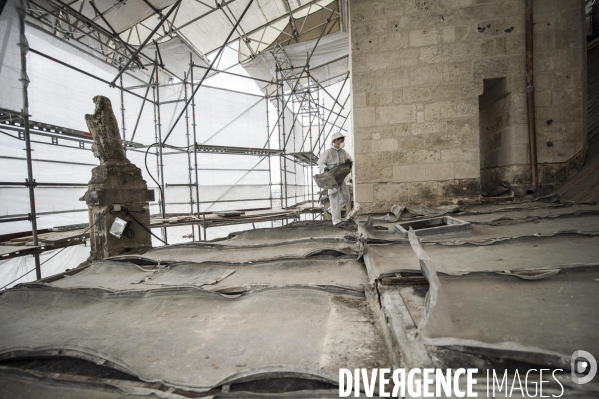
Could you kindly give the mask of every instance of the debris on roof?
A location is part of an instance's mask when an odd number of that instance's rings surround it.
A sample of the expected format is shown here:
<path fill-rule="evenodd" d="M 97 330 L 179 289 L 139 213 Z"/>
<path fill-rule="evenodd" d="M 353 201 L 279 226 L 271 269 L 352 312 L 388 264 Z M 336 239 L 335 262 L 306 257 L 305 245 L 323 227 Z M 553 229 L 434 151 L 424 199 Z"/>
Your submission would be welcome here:
<path fill-rule="evenodd" d="M 87 396 L 102 390 L 168 397 L 257 397 L 266 394 L 288 397 L 337 397 L 339 368 L 424 367 L 448 368 L 477 367 L 483 380 L 486 369 L 514 371 L 537 367 L 555 369 L 567 395 L 579 395 L 581 389 L 570 380 L 570 355 L 581 347 L 597 355 L 599 278 L 599 207 L 588 205 L 529 202 L 464 206 L 454 217 L 473 224 L 469 236 L 417 236 L 412 228 L 406 240 L 391 227 L 404 220 L 427 220 L 410 215 L 395 222 L 357 216 L 361 232 L 334 229 L 324 222 L 298 222 L 279 228 L 244 231 L 215 242 L 165 246 L 151 250 L 141 256 L 121 256 L 92 263 L 76 272 L 18 286 L 0 294 L 0 379 L 12 395 L 43 390 L 64 394 L 76 391 Z M 380 232 L 376 226 L 392 228 L 373 239 L 367 232 Z M 365 258 L 356 260 L 361 245 Z M 596 382 L 584 387 L 597 392 Z"/>

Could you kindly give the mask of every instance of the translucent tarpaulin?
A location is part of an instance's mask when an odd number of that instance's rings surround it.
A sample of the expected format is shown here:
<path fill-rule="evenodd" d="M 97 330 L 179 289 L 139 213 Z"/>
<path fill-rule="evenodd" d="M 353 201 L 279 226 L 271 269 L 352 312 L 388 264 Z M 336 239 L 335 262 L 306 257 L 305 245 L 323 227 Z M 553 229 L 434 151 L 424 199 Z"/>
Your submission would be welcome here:
<path fill-rule="evenodd" d="M 236 19 L 240 17 L 250 1 L 238 1 L 228 2 L 226 6 L 221 8 L 222 12 L 215 12 L 213 7 L 202 2 L 191 0 L 182 0 L 176 17 L 175 24 L 180 29 L 177 31 L 206 55 L 221 46 L 232 29 Z M 261 51 L 278 37 L 289 21 L 287 16 L 291 10 L 295 18 L 302 18 L 307 14 L 317 12 L 324 7 L 332 8 L 336 7 L 335 0 L 299 0 L 291 2 L 283 0 L 254 0 L 242 20 L 241 28 L 232 33 L 232 39 L 239 37 L 241 32 L 251 40 L 251 46 L 257 51 Z M 132 28 L 133 34 L 128 29 L 120 34 L 121 38 L 132 44 L 137 45 L 146 38 L 154 27 L 160 22 L 156 16 L 151 16 Z M 207 17 L 198 20 L 199 17 L 208 13 Z"/>
<path fill-rule="evenodd" d="M 26 41 L 21 37 L 20 28 L 19 8 L 23 7 L 21 0 L 8 0 L 4 6 L 4 9 L 0 9 L 0 82 L 2 82 L 0 93 L 0 108 L 16 112 L 20 112 L 23 106 L 22 88 L 21 77 L 21 50 L 18 43 L 26 44 Z"/>
<path fill-rule="evenodd" d="M 191 96 L 191 87 L 187 85 L 187 94 L 180 82 L 159 82 L 166 85 L 157 91 L 142 86 L 148 83 L 127 74 L 123 75 L 124 87 L 141 86 L 131 90 L 143 98 L 124 92 L 122 104 L 120 90 L 34 53 L 28 53 L 28 70 L 31 81 L 29 88 L 31 120 L 87 131 L 84 115 L 94 111 L 92 99 L 95 95 L 103 95 L 111 100 L 114 113 L 121 124 L 124 113 L 124 138 L 147 146 L 156 142 L 159 134 L 155 121 L 160 120 L 161 139 L 168 145 L 180 147 L 179 150 L 164 148 L 164 182 L 172 186 L 165 188 L 167 212 L 189 214 L 192 210 L 190 203 L 197 201 L 194 187 L 190 190 L 189 184 L 195 184 L 195 161 L 193 153 L 188 156 L 187 149 L 193 142 L 192 110 L 181 117 L 175 128 L 171 129 L 184 108 L 186 96 Z M 270 178 L 268 159 L 257 156 L 197 153 L 200 212 L 228 209 L 270 208 Z M 263 148 L 267 142 L 266 101 L 264 97 L 202 86 L 195 95 L 196 137 L 198 144 L 238 147 Z M 33 134 L 33 175 L 38 183 L 87 184 L 91 176 L 91 169 L 99 163 L 90 150 L 89 143 L 82 149 L 79 142 L 59 138 L 53 143 L 52 138 Z M 87 191 L 85 186 L 36 187 L 36 203 L 39 214 L 38 228 L 44 229 L 62 225 L 88 222 L 86 203 L 78 200 Z M 33 27 L 27 33 L 31 48 L 107 81 L 112 80 L 117 72 L 113 67 L 63 41 Z M 26 177 L 26 161 L 23 142 L 16 131 L 0 128 L 0 144 L 3 149 L 0 160 L 3 181 L 24 182 Z M 27 215 L 29 202 L 26 187 L 0 187 L 0 216 Z M 155 146 L 148 155 L 146 168 L 146 148 L 128 148 L 127 157 L 141 169 L 149 188 L 158 187 L 147 171 L 158 181 L 159 173 Z M 0 234 L 31 230 L 30 222 L 0 223 Z M 155 108 L 151 102 L 142 100 L 147 91 L 148 100 L 160 99 L 160 106 Z M 159 211 L 157 203 L 152 203 L 151 212 L 156 215 Z"/>
<path fill-rule="evenodd" d="M 320 40 L 315 39 L 304 42 L 286 45 L 283 48 L 291 65 L 298 67 L 303 67 L 307 62 L 310 54 L 309 66 L 310 74 L 318 80 L 323 81 L 347 73 L 348 69 L 349 37 L 347 32 L 336 32 L 323 36 Z M 259 56 L 243 61 L 243 66 L 250 76 L 264 80 L 268 80 L 273 79 L 276 75 L 276 69 L 277 63 L 271 51 L 264 51 Z M 263 82 L 258 82 L 259 86 L 263 89 L 269 85 Z M 285 85 L 286 90 L 292 89 L 287 85 Z M 294 84 L 295 80 L 290 82 Z M 318 41 L 318 46 L 315 46 Z"/>
<path fill-rule="evenodd" d="M 48 251 L 40 254 L 42 276 L 49 276 L 63 272 L 68 268 L 73 268 L 83 262 L 89 257 L 90 251 L 89 247 L 82 245 L 76 245 L 60 249 Z M 0 260 L 0 289 L 4 287 L 9 288 L 17 284 L 28 282 L 36 280 L 35 267 L 35 262 L 33 256 L 25 256 L 4 260 Z"/>

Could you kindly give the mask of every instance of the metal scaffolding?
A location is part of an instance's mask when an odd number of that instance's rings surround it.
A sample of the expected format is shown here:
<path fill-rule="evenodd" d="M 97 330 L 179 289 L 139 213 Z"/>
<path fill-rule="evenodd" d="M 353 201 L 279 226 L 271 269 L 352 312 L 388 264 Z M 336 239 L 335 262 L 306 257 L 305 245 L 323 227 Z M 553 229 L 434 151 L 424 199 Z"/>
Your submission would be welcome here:
<path fill-rule="evenodd" d="M 92 20 L 61 0 L 26 0 L 28 17 L 65 42 L 76 40 L 78 50 L 85 48 L 88 54 L 120 69 L 112 81 L 104 80 L 88 72 L 53 58 L 36 49 L 27 49 L 33 54 L 109 85 L 120 91 L 121 131 L 124 147 L 128 151 L 148 154 L 152 147 L 156 163 L 155 181 L 160 192 L 158 198 L 159 216 L 164 219 L 174 215 L 167 213 L 167 205 L 185 204 L 189 206 L 189 215 L 196 218 L 198 222 L 189 222 L 192 240 L 206 240 L 205 203 L 231 202 L 235 200 L 202 201 L 199 174 L 199 160 L 204 153 L 249 155 L 263 158 L 245 176 L 267 158 L 267 165 L 258 170 L 269 171 L 270 198 L 245 198 L 238 201 L 268 200 L 272 210 L 278 201 L 281 208 L 286 209 L 301 203 L 313 203 L 319 199 L 313 184 L 313 176 L 318 154 L 325 146 L 329 136 L 334 129 L 343 130 L 348 117 L 343 115 L 349 96 L 341 101 L 340 96 L 349 78 L 349 73 L 320 82 L 310 72 L 310 60 L 322 37 L 340 22 L 340 15 L 336 8 L 329 9 L 318 5 L 316 0 L 302 6 L 300 10 L 317 6 L 331 11 L 327 21 L 307 30 L 298 26 L 290 9 L 288 17 L 294 32 L 290 35 L 281 29 L 281 35 L 287 34 L 290 38 L 273 43 L 265 49 L 262 42 L 249 38 L 255 31 L 245 32 L 241 26 L 242 19 L 254 0 L 250 0 L 239 17 L 235 17 L 227 5 L 235 0 L 226 2 L 194 20 L 198 20 L 217 11 L 223 12 L 233 26 L 223 44 L 214 50 L 216 54 L 207 67 L 193 63 L 196 51 L 190 51 L 189 70 L 180 77 L 171 72 L 163 63 L 157 44 L 153 59 L 144 50 L 168 33 L 185 39 L 174 22 L 181 0 L 177 1 L 165 14 L 159 13 L 160 19 L 141 46 L 133 47 L 115 31 L 103 16 L 113 8 L 100 12 L 92 2 L 96 15 Z M 209 74 L 225 74 L 254 80 L 268 85 L 263 98 L 266 115 L 266 140 L 263 148 L 225 147 L 198 143 L 198 127 L 202 123 L 196 119 L 196 96 Z M 78 187 L 86 185 L 78 183 L 39 183 L 34 180 L 32 165 L 31 142 L 90 151 L 93 140 L 87 132 L 30 120 L 27 91 L 29 82 L 23 79 L 23 108 L 20 114 L 0 109 L 0 133 L 25 141 L 28 176 L 26 182 L 0 182 L 0 186 L 26 186 L 29 192 L 30 210 L 29 215 L 7 215 L 0 218 L 0 222 L 31 221 L 37 279 L 42 277 L 39 255 L 43 248 L 38 245 L 35 197 L 35 186 Z M 262 51 L 270 51 L 276 62 L 275 78 L 270 81 L 241 75 L 219 69 L 217 64 L 225 48 L 240 39 L 255 57 Z M 321 30 L 305 65 L 293 66 L 282 46 L 317 28 Z M 167 132 L 161 121 L 161 105 L 171 103 L 160 100 L 160 87 L 181 86 L 183 108 Z M 168 184 L 164 174 L 164 159 L 173 154 L 186 154 L 188 175 L 186 183 Z M 154 143 L 148 146 L 134 142 L 145 104 L 152 104 L 154 117 Z M 181 120 L 185 123 L 186 148 L 171 146 L 167 141 Z M 127 121 L 125 115 L 126 105 L 125 92 L 142 100 L 136 119 Z M 189 191 L 189 201 L 184 201 L 180 198 L 166 198 L 166 188 L 185 185 Z M 279 159 L 279 183 L 272 183 L 272 156 Z M 343 83 L 338 95 L 332 96 L 326 87 L 332 83 Z M 133 78 L 140 83 L 134 87 L 124 87 L 123 75 Z M 271 105 L 275 108 L 277 115 L 273 125 L 269 121 Z M 167 226 L 163 222 L 160 226 L 163 241 L 167 241 Z M 42 137 L 51 137 L 51 142 L 30 140 L 35 135 Z M 161 82 L 159 71 L 176 80 Z M 22 56 L 22 75 L 26 77 L 26 57 Z M 58 141 L 78 142 L 78 147 L 62 144 Z M 273 188 L 279 185 L 279 199 L 273 196 Z M 326 108 L 324 95 L 335 101 Z M 291 111 L 292 119 L 286 121 L 285 110 Z M 201 69 L 201 79 L 194 78 L 194 72 Z M 135 89 L 145 89 L 145 94 L 136 93 Z M 76 164 L 66 160 L 53 163 Z M 287 191 L 290 186 L 294 187 L 293 196 Z M 289 181 L 288 175 L 293 175 L 295 180 Z M 109 29 L 99 24 L 100 19 Z M 298 181 L 298 175 L 303 176 L 303 181 Z M 22 32 L 26 22 L 22 19 Z M 40 29 L 28 22 L 28 26 Z M 131 134 L 127 140 L 127 128 Z M 32 253 L 22 250 L 23 255 Z M 279 144 L 272 148 L 277 139 Z M 276 130 L 278 137 L 272 137 Z M 61 213 L 57 211 L 42 214 Z"/>

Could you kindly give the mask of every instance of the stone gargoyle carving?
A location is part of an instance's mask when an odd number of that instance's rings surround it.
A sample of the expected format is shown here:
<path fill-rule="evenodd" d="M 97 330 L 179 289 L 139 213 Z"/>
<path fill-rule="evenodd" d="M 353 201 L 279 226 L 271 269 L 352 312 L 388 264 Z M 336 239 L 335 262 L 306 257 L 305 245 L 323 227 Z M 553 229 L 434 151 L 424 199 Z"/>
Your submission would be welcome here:
<path fill-rule="evenodd" d="M 112 108 L 110 99 L 103 96 L 94 96 L 93 101 L 96 105 L 94 115 L 85 114 L 85 118 L 88 128 L 94 139 L 94 143 L 92 149 L 94 156 L 100 159 L 101 164 L 108 163 L 130 163 L 126 157 L 119 131 L 118 124 Z"/>

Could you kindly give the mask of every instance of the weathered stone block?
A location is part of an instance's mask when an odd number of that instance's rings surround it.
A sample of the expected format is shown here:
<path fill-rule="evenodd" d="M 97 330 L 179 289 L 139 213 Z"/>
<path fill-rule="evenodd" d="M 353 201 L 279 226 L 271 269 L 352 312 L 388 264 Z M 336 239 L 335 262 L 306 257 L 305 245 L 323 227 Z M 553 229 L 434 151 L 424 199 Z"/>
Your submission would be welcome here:
<path fill-rule="evenodd" d="M 556 28 L 556 23 L 559 18 L 558 14 L 552 13 L 548 13 L 544 12 L 545 8 L 544 6 L 541 10 L 535 10 L 533 16 L 534 30 L 535 32 L 552 30 Z"/>
<path fill-rule="evenodd" d="M 416 106 L 417 114 L 416 112 L 417 118 L 417 122 L 423 122 L 425 121 L 424 106 L 425 105 L 418 103 L 420 104 L 416 104 Z"/>
<path fill-rule="evenodd" d="M 454 163 L 431 163 L 425 165 L 425 176 L 426 180 L 431 181 L 453 180 L 455 176 L 454 167 Z"/>
<path fill-rule="evenodd" d="M 533 52 L 537 53 L 545 51 L 549 51 L 551 49 L 553 40 L 552 39 L 552 30 L 543 30 L 541 31 L 535 31 L 533 35 Z"/>
<path fill-rule="evenodd" d="M 480 161 L 467 161 L 465 162 L 456 162 L 454 167 L 455 173 L 455 179 L 459 179 L 480 178 Z"/>
<path fill-rule="evenodd" d="M 354 110 L 353 115 L 353 121 L 355 127 L 362 127 L 373 126 L 375 123 L 375 107 L 366 107 L 364 108 L 358 108 Z"/>
<path fill-rule="evenodd" d="M 376 52 L 381 50 L 379 44 L 379 36 L 372 36 L 370 37 L 364 37 L 366 38 L 358 37 L 352 37 L 351 44 L 352 54 L 358 54 L 371 53 Z"/>
<path fill-rule="evenodd" d="M 375 88 L 379 91 L 383 91 L 392 90 L 409 86 L 410 82 L 409 72 L 407 68 L 394 68 L 396 69 L 391 69 L 376 71 L 376 81 Z"/>
<path fill-rule="evenodd" d="M 492 39 L 488 39 L 483 41 L 481 44 L 481 56 L 485 57 L 485 58 L 493 56 L 495 52 L 495 40 L 493 37 Z"/>
<path fill-rule="evenodd" d="M 403 99 L 403 93 L 402 89 L 397 89 L 399 90 L 395 90 L 391 93 L 393 93 L 393 97 L 392 102 L 395 104 L 401 104 L 404 102 Z"/>
<path fill-rule="evenodd" d="M 388 182 L 386 183 L 380 183 L 375 185 L 374 190 L 374 198 L 375 202 L 400 203 L 404 203 L 409 200 L 409 188 L 407 184 L 401 183 Z"/>
<path fill-rule="evenodd" d="M 455 84 L 441 85 L 432 87 L 432 98 L 439 100 L 461 98 L 473 97 L 481 95 L 483 91 L 483 81 L 470 81 L 472 82 L 454 83 Z"/>
<path fill-rule="evenodd" d="M 479 60 L 475 61 L 473 66 L 474 72 L 474 79 L 486 79 L 499 78 L 508 76 L 509 64 L 508 60 L 502 58 L 498 59 L 487 59 Z"/>
<path fill-rule="evenodd" d="M 426 135 L 436 133 L 443 131 L 444 125 L 442 121 L 430 121 L 432 122 L 416 123 L 411 124 L 411 130 L 413 135 Z"/>
<path fill-rule="evenodd" d="M 355 142 L 355 146 L 354 150 L 356 154 L 367 154 L 372 152 L 371 146 L 372 142 L 369 140 L 356 140 Z M 357 158 L 360 159 L 362 158 Z"/>
<path fill-rule="evenodd" d="M 362 183 L 356 184 L 355 191 L 355 200 L 359 203 L 369 202 L 373 202 L 374 196 L 374 184 Z"/>
<path fill-rule="evenodd" d="M 442 101 L 434 103 L 428 104 L 425 107 L 425 115 L 427 121 L 452 118 L 457 116 L 456 111 L 456 103 L 452 101 Z"/>
<path fill-rule="evenodd" d="M 439 189 L 439 183 L 435 181 L 431 181 L 427 182 L 417 182 L 409 184 L 409 190 L 410 202 L 417 203 L 424 201 L 434 200 L 438 199 Z"/>
<path fill-rule="evenodd" d="M 352 85 L 353 93 L 362 93 L 374 91 L 376 88 L 376 81 L 374 72 L 367 72 L 360 74 L 356 74 L 352 76 Z"/>
<path fill-rule="evenodd" d="M 430 29 L 428 30 L 418 30 L 410 32 L 409 39 L 410 37 L 410 47 L 419 47 L 433 45 L 438 43 L 441 35 L 438 29 Z"/>
<path fill-rule="evenodd" d="M 473 98 L 465 101 L 460 101 L 456 103 L 456 116 L 460 118 L 467 117 L 472 117 L 477 115 L 479 110 L 478 103 L 477 99 Z"/>
<path fill-rule="evenodd" d="M 442 40 L 445 42 L 455 42 L 467 39 L 470 32 L 470 26 L 454 26 L 452 27 L 443 29 Z"/>
<path fill-rule="evenodd" d="M 379 140 L 373 140 L 372 143 L 372 151 L 375 152 L 396 151 L 398 148 L 398 141 L 395 139 L 381 139 Z"/>
<path fill-rule="evenodd" d="M 389 51 L 407 48 L 409 47 L 409 37 L 408 33 L 402 32 L 393 32 L 380 36 L 380 43 L 379 47 L 381 51 Z"/>
<path fill-rule="evenodd" d="M 523 14 L 522 4 L 520 0 L 506 0 L 504 1 L 499 1 L 486 4 L 469 7 L 463 9 L 464 15 L 469 18 L 475 21 L 480 20 L 489 20 L 514 16 L 518 17 Z"/>
<path fill-rule="evenodd" d="M 478 41 L 462 41 L 460 42 L 456 42 L 452 44 L 452 50 L 450 60 L 455 62 L 462 61 L 475 60 L 481 57 L 481 49 Z"/>
<path fill-rule="evenodd" d="M 405 152 L 405 162 L 408 164 L 434 163 L 440 162 L 440 151 L 434 150 L 433 151 L 427 150 L 409 150 Z"/>
<path fill-rule="evenodd" d="M 392 177 L 393 171 L 392 167 L 390 166 L 385 168 L 371 167 L 356 169 L 356 179 L 358 183 L 369 183 L 390 181 Z"/>
<path fill-rule="evenodd" d="M 582 89 L 576 88 L 569 88 L 567 89 L 556 89 L 552 91 L 552 99 L 551 104 L 562 107 L 570 106 L 575 105 L 581 106 L 583 101 L 583 93 Z M 536 95 L 535 97 L 535 105 L 536 103 Z"/>
<path fill-rule="evenodd" d="M 428 87 L 419 87 L 413 88 L 412 87 L 403 89 L 403 102 L 406 103 L 425 102 L 431 100 L 432 96 L 432 88 Z"/>
<path fill-rule="evenodd" d="M 377 106 L 387 105 L 392 103 L 393 99 L 393 91 L 386 91 L 384 92 L 376 92 L 368 93 L 367 98 L 367 105 L 376 107 Z"/>
<path fill-rule="evenodd" d="M 376 109 L 376 124 L 379 125 L 390 124 L 405 123 L 416 122 L 416 105 L 400 105 L 396 106 L 378 107 Z"/>
<path fill-rule="evenodd" d="M 449 46 L 445 44 L 440 45 L 420 48 L 420 52 L 419 61 L 422 63 L 430 63 L 432 64 L 445 62 L 449 60 L 451 55 L 451 50 Z"/>
<path fill-rule="evenodd" d="M 555 23 L 552 25 L 557 29 L 582 29 L 582 24 L 580 16 L 580 8 L 574 8 L 572 9 L 561 12 L 555 19 Z"/>
<path fill-rule="evenodd" d="M 582 33 L 580 29 L 568 29 L 566 30 L 557 30 L 554 32 L 555 36 L 555 49 L 573 48 L 577 48 L 582 46 Z"/>
<path fill-rule="evenodd" d="M 446 82 L 461 81 L 468 81 L 472 80 L 473 72 L 472 61 L 464 61 L 462 62 L 455 62 L 448 64 L 444 65 L 443 77 Z"/>
<path fill-rule="evenodd" d="M 450 9 L 454 8 L 465 7 L 473 5 L 474 1 L 475 0 L 441 0 L 439 1 L 440 5 L 440 9 Z"/>
<path fill-rule="evenodd" d="M 425 164 L 419 165 L 398 165 L 393 167 L 393 182 L 413 182 L 424 181 L 426 180 L 425 169 Z"/>
<path fill-rule="evenodd" d="M 375 19 L 367 21 L 359 19 L 361 20 L 352 21 L 351 28 L 351 34 L 352 38 L 371 37 L 376 36 L 380 36 L 386 33 L 387 23 L 386 19 Z"/>
<path fill-rule="evenodd" d="M 439 193 L 443 198 L 451 199 L 466 198 L 477 198 L 480 194 L 480 183 L 479 179 L 460 179 L 462 180 L 457 180 L 445 182 L 440 182 L 438 187 Z"/>
<path fill-rule="evenodd" d="M 352 104 L 354 108 L 363 108 L 367 106 L 366 97 L 367 97 L 366 93 L 352 93 Z"/>
<path fill-rule="evenodd" d="M 409 71 L 409 84 L 405 86 L 427 86 L 442 82 L 443 80 L 443 65 L 427 65 L 425 66 L 412 67 Z"/>
<path fill-rule="evenodd" d="M 381 53 L 381 57 L 388 61 L 392 67 L 396 67 L 413 66 L 418 64 L 419 54 L 419 49 L 402 49 L 400 50 L 388 51 Z M 379 62 L 383 62 L 382 58 Z"/>
<path fill-rule="evenodd" d="M 528 144 L 529 140 L 528 135 L 528 124 L 513 124 L 510 129 L 506 129 L 501 132 L 502 136 L 501 138 L 502 144 L 506 146 L 510 146 L 516 144 Z"/>
<path fill-rule="evenodd" d="M 464 161 L 479 160 L 479 155 L 478 148 L 474 147 L 471 148 L 467 147 L 462 147 L 458 148 L 446 149 L 441 150 L 441 162 L 453 162 Z"/>

